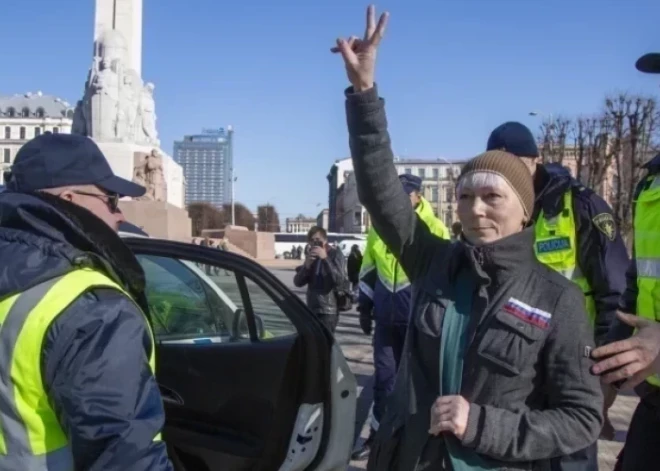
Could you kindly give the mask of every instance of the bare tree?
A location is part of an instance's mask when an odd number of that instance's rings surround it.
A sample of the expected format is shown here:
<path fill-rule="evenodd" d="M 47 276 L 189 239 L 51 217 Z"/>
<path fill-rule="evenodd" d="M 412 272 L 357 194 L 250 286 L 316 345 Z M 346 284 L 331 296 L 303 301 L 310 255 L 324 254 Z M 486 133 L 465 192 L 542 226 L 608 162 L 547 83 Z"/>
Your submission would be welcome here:
<path fill-rule="evenodd" d="M 609 149 L 613 156 L 616 178 L 614 179 L 612 205 L 617 222 L 622 233 L 628 242 L 632 229 L 632 209 L 635 188 L 645 172 L 642 167 L 657 151 L 660 137 L 660 112 L 655 98 L 620 94 L 614 97 L 608 97 L 605 101 L 604 118 L 611 127 L 608 142 Z"/>
<path fill-rule="evenodd" d="M 539 144 L 541 157 L 543 163 L 557 163 L 562 165 L 566 156 L 567 146 L 567 138 L 572 125 L 572 120 L 559 116 L 544 120 L 541 125 L 540 130 Z"/>

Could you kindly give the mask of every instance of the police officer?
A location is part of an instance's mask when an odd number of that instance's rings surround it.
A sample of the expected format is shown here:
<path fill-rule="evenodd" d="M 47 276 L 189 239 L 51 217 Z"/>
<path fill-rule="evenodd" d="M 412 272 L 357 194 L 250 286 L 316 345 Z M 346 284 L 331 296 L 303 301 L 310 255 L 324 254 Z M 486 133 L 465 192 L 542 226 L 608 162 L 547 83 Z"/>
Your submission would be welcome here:
<path fill-rule="evenodd" d="M 619 298 L 625 288 L 625 276 L 621 267 L 627 265 L 629 260 L 623 239 L 617 229 L 611 208 L 601 197 L 572 177 L 567 169 L 558 164 L 540 165 L 539 153 L 534 137 L 528 128 L 518 122 L 507 122 L 496 128 L 488 139 L 487 150 L 501 149 L 518 156 L 528 167 L 534 178 L 536 198 L 533 218 L 536 234 L 535 252 L 540 261 L 574 281 L 582 290 L 586 299 L 587 311 L 594 329 L 596 344 L 601 345 L 606 342 L 608 331 L 617 311 Z M 591 447 L 570 457 L 563 457 L 561 465 L 553 464 L 556 469 L 571 470 L 598 470 L 597 447 L 595 442 Z M 605 409 L 609 408 L 614 400 L 614 392 L 607 388 Z M 613 436 L 614 430 L 607 417 L 602 434 Z"/>
<path fill-rule="evenodd" d="M 635 386 L 640 399 L 629 428 L 624 447 L 618 459 L 615 470 L 622 471 L 657 469 L 660 465 L 660 362 L 658 358 L 660 331 L 654 324 L 660 322 L 660 153 L 644 165 L 647 174 L 636 187 L 633 202 L 633 228 L 634 232 L 633 259 L 627 273 L 627 287 L 621 301 L 620 323 L 615 321 L 610 332 L 610 340 L 620 340 L 594 351 L 594 356 L 602 361 L 593 367 L 594 374 L 602 374 L 604 382 L 615 383 L 622 387 Z M 636 67 L 640 72 L 660 74 L 660 52 L 643 55 L 636 63 Z M 636 320 L 623 313 L 634 314 L 643 319 Z M 640 328 L 632 338 L 633 328 Z"/>
<path fill-rule="evenodd" d="M 114 175 L 102 152 L 91 139 L 81 136 L 46 133 L 23 145 L 7 178 L 7 191 L 0 194 L 0 324 L 0 471 L 21 470 L 163 471 L 172 469 L 160 433 L 164 423 L 164 408 L 154 375 L 155 355 L 153 335 L 145 314 L 148 308 L 144 294 L 144 273 L 131 251 L 125 246 L 116 233 L 124 218 L 117 205 L 121 196 L 140 197 L 146 189 Z"/>
<path fill-rule="evenodd" d="M 374 371 L 374 401 L 371 420 L 371 432 L 369 437 L 353 455 L 354 460 L 364 459 L 368 457 L 373 439 L 384 410 L 386 398 L 392 390 L 404 343 L 409 318 L 411 293 L 410 284 L 406 275 L 399 265 L 395 255 L 389 251 L 373 228 L 369 232 L 360 272 L 358 307 L 361 328 L 366 335 L 371 334 L 373 321 L 375 325 L 373 339 Z M 427 224 L 433 234 L 445 239 L 450 239 L 449 231 L 441 221 L 436 218 L 430 205 L 420 194 L 422 183 L 421 178 L 408 174 L 402 174 L 399 178 L 415 209 L 421 220 Z"/>

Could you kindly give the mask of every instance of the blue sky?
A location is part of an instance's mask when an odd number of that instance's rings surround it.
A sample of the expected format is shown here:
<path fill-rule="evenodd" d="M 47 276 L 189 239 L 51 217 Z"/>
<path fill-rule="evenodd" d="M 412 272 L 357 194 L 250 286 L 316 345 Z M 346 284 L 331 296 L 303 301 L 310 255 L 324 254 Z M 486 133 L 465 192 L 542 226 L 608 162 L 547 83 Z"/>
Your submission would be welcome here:
<path fill-rule="evenodd" d="M 380 52 L 377 76 L 381 93 L 388 101 L 388 112 L 395 151 L 407 157 L 465 159 L 483 150 L 489 131 L 504 120 L 520 120 L 536 130 L 539 119 L 528 116 L 529 111 L 570 115 L 596 112 L 605 94 L 621 91 L 659 95 L 660 77 L 640 74 L 632 66 L 641 53 L 660 50 L 660 1 L 648 0 L 385 0 L 376 5 L 391 12 L 390 24 Z M 206 127 L 235 126 L 235 165 L 238 178 L 237 199 L 252 207 L 269 201 L 277 206 L 282 218 L 300 213 L 317 214 L 318 206 L 327 206 L 327 173 L 333 161 L 348 156 L 343 97 L 346 80 L 341 59 L 328 52 L 337 36 L 363 33 L 365 2 L 353 0 L 262 0 L 240 1 L 194 0 L 145 0 L 143 78 L 155 83 L 159 132 L 165 150 L 171 154 L 173 140 Z M 75 102 L 81 95 L 92 52 L 94 0 L 59 0 L 55 9 L 52 0 L 24 0 L 4 4 L 0 34 L 0 95 L 39 90 Z"/>

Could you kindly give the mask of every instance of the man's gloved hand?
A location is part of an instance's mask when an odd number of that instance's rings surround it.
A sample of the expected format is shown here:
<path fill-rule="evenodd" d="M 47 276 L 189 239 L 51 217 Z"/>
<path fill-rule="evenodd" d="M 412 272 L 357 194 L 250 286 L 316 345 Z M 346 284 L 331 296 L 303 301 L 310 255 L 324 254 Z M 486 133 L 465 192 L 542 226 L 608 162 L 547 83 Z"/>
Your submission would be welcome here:
<path fill-rule="evenodd" d="M 359 316 L 359 320 L 360 326 L 365 335 L 370 335 L 372 331 L 372 325 L 373 317 L 370 309 L 360 306 L 358 308 Z"/>

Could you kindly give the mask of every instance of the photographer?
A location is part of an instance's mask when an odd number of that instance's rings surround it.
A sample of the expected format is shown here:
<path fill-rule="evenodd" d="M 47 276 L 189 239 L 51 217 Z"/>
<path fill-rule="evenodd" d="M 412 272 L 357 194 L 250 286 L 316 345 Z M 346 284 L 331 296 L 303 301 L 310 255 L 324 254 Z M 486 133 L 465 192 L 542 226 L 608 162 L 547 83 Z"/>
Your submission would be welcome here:
<path fill-rule="evenodd" d="M 334 335 L 338 320 L 339 313 L 336 290 L 344 285 L 346 277 L 344 267 L 345 262 L 342 252 L 329 246 L 327 242 L 327 233 L 322 227 L 313 226 L 308 233 L 308 239 L 310 250 L 303 265 L 296 268 L 296 274 L 294 278 L 295 287 L 302 287 L 307 285 L 307 305 L 319 318 Z"/>

